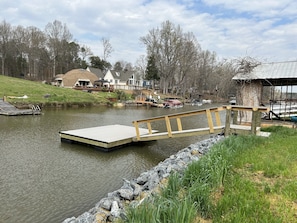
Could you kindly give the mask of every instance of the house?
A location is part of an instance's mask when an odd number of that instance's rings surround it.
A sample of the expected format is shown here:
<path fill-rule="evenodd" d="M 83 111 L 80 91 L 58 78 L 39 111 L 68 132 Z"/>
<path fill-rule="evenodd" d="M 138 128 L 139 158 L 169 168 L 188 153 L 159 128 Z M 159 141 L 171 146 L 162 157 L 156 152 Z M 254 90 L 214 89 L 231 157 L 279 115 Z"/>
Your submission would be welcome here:
<path fill-rule="evenodd" d="M 74 69 L 70 71 L 63 75 L 60 74 L 55 77 L 54 80 L 54 85 L 67 88 L 82 87 L 93 87 L 96 80 L 98 80 L 98 78 L 95 74 L 84 69 Z"/>
<path fill-rule="evenodd" d="M 110 87 L 114 88 L 115 89 L 122 89 L 129 90 L 138 89 L 142 89 L 143 87 L 143 81 L 140 77 L 140 75 L 137 75 L 136 72 L 132 71 L 123 71 L 119 72 L 114 70 L 108 70 L 105 75 L 104 78 L 104 80 L 109 82 Z"/>
<path fill-rule="evenodd" d="M 105 75 L 105 72 L 98 68 L 91 67 L 87 67 L 86 70 L 90 72 L 95 74 L 98 78 L 98 80 L 103 80 Z"/>
<path fill-rule="evenodd" d="M 63 78 L 64 74 L 57 74 L 54 79 L 52 83 L 50 84 L 60 87 L 63 81 Z"/>
<path fill-rule="evenodd" d="M 118 89 L 127 90 L 142 89 L 144 81 L 134 71 L 124 71 L 118 72 L 114 70 L 108 70 L 104 73 L 102 70 L 90 67 L 86 69 L 75 69 L 70 71 L 65 74 L 60 74 L 54 77 L 53 85 L 68 88 L 86 88 L 84 87 L 90 88 L 94 87 L 99 89 L 103 88 L 112 89 Z"/>

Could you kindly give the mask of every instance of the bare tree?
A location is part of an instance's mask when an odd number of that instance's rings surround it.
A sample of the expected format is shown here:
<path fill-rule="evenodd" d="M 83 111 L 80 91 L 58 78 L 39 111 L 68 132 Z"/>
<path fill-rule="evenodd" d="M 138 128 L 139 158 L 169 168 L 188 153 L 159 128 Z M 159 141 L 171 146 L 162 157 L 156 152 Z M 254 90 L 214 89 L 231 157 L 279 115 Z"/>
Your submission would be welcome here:
<path fill-rule="evenodd" d="M 43 32 L 37 28 L 35 27 L 29 27 L 26 29 L 27 43 L 29 71 L 29 75 L 36 77 L 42 76 L 42 72 L 40 72 L 40 62 L 42 54 L 42 49 L 46 48 L 45 47 L 45 44 L 46 38 Z"/>
<path fill-rule="evenodd" d="M 91 48 L 87 47 L 89 46 L 83 45 L 80 49 L 80 53 L 82 57 L 82 58 L 85 62 L 86 57 L 93 55 L 92 50 L 91 52 Z"/>
<path fill-rule="evenodd" d="M 247 56 L 243 58 L 236 59 L 237 65 L 237 73 L 241 73 L 245 74 L 249 73 L 257 66 L 261 64 L 258 60 L 249 56 Z"/>
<path fill-rule="evenodd" d="M 136 64 L 134 69 L 135 69 L 141 78 L 143 79 L 145 78 L 145 74 L 147 62 L 146 57 L 143 55 L 142 55 L 137 59 L 135 64 Z"/>
<path fill-rule="evenodd" d="M 11 39 L 11 25 L 9 24 L 4 20 L 0 25 L 0 49 L 1 63 L 2 61 L 1 67 L 1 71 L 4 76 L 5 74 L 5 60 L 7 55 L 9 51 L 9 43 Z"/>
<path fill-rule="evenodd" d="M 192 78 L 197 72 L 197 66 L 196 66 L 201 50 L 200 46 L 195 37 L 194 34 L 189 32 L 189 33 L 184 34 L 182 44 L 181 42 L 182 46 L 180 49 L 178 53 L 179 57 L 179 64 L 176 75 L 176 84 L 179 88 L 175 90 L 177 95 L 179 93 L 186 97 L 187 90 L 193 86 L 193 78 Z"/>
<path fill-rule="evenodd" d="M 236 74 L 240 73 L 244 75 L 248 75 L 255 67 L 261 64 L 258 60 L 249 56 L 245 56 L 247 57 L 236 59 L 235 61 L 236 63 L 235 67 L 236 71 L 235 75 Z M 247 90 L 249 85 L 251 84 L 251 80 L 247 78 L 247 79 L 244 80 L 237 83 L 237 103 L 242 104 L 250 104 L 246 102 L 244 102 L 244 94 L 250 90 Z M 254 98 L 258 98 L 257 102 L 258 100 L 260 103 L 261 99 L 257 94 Z M 255 95 L 255 91 L 251 93 Z"/>
<path fill-rule="evenodd" d="M 111 45 L 109 40 L 104 38 L 102 38 L 103 50 L 103 60 L 107 61 L 105 60 L 108 60 L 106 59 L 110 57 L 112 52 L 113 52 L 113 49 Z"/>
<path fill-rule="evenodd" d="M 223 59 L 222 61 L 218 62 L 216 66 L 215 65 L 214 73 L 210 79 L 211 85 L 212 83 L 211 88 L 216 91 L 215 92 L 216 96 L 222 98 L 228 98 L 232 95 L 236 95 L 236 84 L 231 80 L 234 76 L 236 71 L 235 70 L 234 62 Z"/>
<path fill-rule="evenodd" d="M 63 57 L 63 53 L 66 49 L 68 44 L 72 38 L 72 34 L 69 31 L 65 23 L 64 25 L 59 21 L 55 20 L 53 23 L 48 23 L 46 26 L 45 31 L 47 35 L 48 39 L 48 45 L 51 56 L 53 63 L 53 74 L 52 72 L 53 78 L 56 74 L 57 69 L 59 73 L 63 73 L 63 66 L 65 62 Z"/>
<path fill-rule="evenodd" d="M 178 64 L 179 66 L 178 53 L 182 46 L 182 31 L 179 26 L 175 27 L 171 22 L 167 21 L 161 24 L 161 29 L 157 28 L 150 31 L 145 37 L 141 37 L 141 41 L 146 45 L 148 55 L 154 55 L 155 61 L 159 71 L 160 75 L 160 84 L 163 89 L 163 93 L 168 93 L 168 89 L 173 87 L 175 80 L 175 75 Z"/>

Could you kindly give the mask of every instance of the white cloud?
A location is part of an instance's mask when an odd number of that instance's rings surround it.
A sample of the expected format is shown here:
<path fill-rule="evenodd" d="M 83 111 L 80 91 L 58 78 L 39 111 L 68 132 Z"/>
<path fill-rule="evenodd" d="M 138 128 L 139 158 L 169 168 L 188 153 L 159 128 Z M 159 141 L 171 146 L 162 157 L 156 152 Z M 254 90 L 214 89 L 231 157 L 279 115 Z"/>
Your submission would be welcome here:
<path fill-rule="evenodd" d="M 119 0 L 100 1 L 90 0 L 53 0 L 44 2 L 40 0 L 23 1 L 19 0 L 10 1 L 6 0 L 0 0 L 0 21 L 4 20 L 14 26 L 21 25 L 25 27 L 35 26 L 43 30 L 47 23 L 58 20 L 66 24 L 76 41 L 90 47 L 95 55 L 102 56 L 102 38 L 109 39 L 114 51 L 109 59 L 112 63 L 122 60 L 134 63 L 139 56 L 146 54 L 145 47 L 140 42 L 140 38 L 148 33 L 151 29 L 160 27 L 162 22 L 168 20 L 176 25 L 180 25 L 184 32 L 193 32 L 201 46 L 205 50 L 215 51 L 218 56 L 228 58 L 241 57 L 247 55 L 267 60 L 277 61 L 297 59 L 296 55 L 297 47 L 295 42 L 297 31 L 296 23 L 297 17 L 297 3 L 293 0 L 285 0 L 281 1 L 275 0 L 245 0 L 241 1 L 229 0 L 141 0 L 129 0 L 125 1 Z"/>

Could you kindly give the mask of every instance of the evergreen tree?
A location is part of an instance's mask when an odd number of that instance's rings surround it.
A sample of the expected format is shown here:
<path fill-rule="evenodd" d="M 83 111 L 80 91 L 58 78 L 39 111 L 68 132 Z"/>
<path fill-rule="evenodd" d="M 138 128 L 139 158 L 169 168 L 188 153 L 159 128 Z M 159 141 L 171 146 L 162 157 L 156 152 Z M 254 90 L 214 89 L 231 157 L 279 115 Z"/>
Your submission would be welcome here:
<path fill-rule="evenodd" d="M 148 60 L 148 61 L 145 74 L 145 79 L 153 81 L 152 82 L 152 87 L 154 90 L 155 81 L 161 80 L 160 79 L 160 78 L 159 74 L 158 69 L 155 62 L 155 57 L 152 55 L 151 55 Z"/>

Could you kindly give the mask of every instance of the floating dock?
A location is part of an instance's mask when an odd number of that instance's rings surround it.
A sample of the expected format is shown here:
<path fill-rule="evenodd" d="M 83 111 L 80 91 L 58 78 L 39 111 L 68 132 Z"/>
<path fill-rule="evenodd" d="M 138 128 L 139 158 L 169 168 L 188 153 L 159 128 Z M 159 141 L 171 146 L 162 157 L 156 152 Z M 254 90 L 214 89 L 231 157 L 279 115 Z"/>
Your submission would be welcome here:
<path fill-rule="evenodd" d="M 12 116 L 23 115 L 40 115 L 41 113 L 40 109 L 19 109 L 7 102 L 0 99 L 0 115 Z"/>
<path fill-rule="evenodd" d="M 112 150 L 114 147 L 118 147 L 127 144 L 132 143 L 136 135 L 135 127 L 131 126 L 127 126 L 121 125 L 115 124 L 117 125 L 111 125 L 95 127 L 79 129 L 66 131 L 60 131 L 61 141 L 86 144 L 100 149 L 106 151 Z M 149 129 L 139 128 L 140 134 L 144 135 L 149 133 Z"/>

